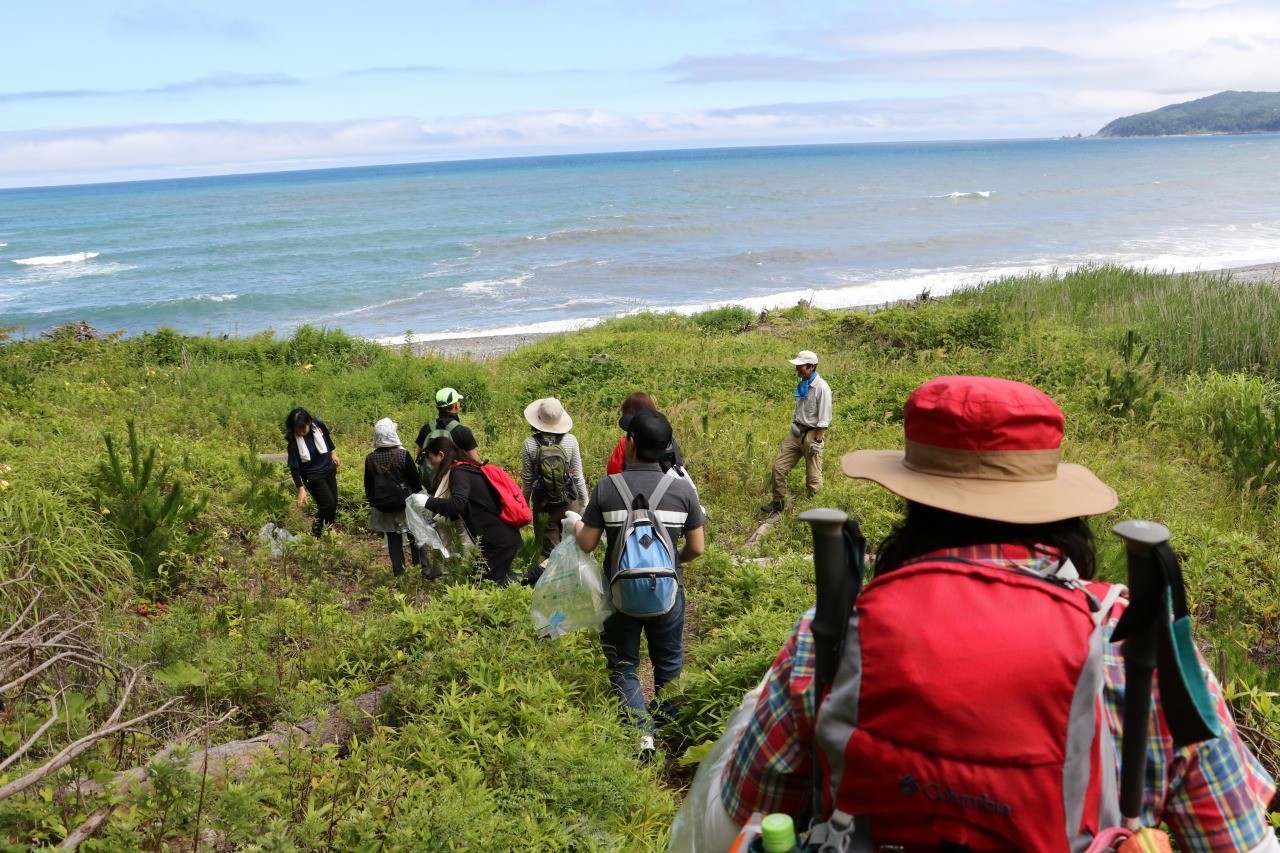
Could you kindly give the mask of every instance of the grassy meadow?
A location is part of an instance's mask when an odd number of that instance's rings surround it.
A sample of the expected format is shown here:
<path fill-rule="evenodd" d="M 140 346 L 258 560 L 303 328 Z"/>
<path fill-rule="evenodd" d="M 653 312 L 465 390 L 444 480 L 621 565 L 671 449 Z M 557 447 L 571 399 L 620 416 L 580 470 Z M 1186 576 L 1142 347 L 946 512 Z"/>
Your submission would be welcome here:
<path fill-rule="evenodd" d="M 757 316 L 743 309 L 620 318 L 485 362 L 416 357 L 323 329 L 222 341 L 161 330 L 136 337 L 79 341 L 69 334 L 0 343 L 0 851 L 30 850 L 83 841 L 82 850 L 661 850 L 700 747 L 718 736 L 722 720 L 760 676 L 813 592 L 809 531 L 794 511 L 832 505 L 859 519 L 874 546 L 899 516 L 900 504 L 883 490 L 839 475 L 839 455 L 856 448 L 901 446 L 901 407 L 912 387 L 940 373 L 992 374 L 1030 382 L 1053 396 L 1067 413 L 1066 460 L 1086 464 L 1120 493 L 1120 508 L 1094 522 L 1105 578 L 1123 580 L 1124 553 L 1108 529 L 1123 518 L 1151 518 L 1168 526 L 1184 563 L 1200 647 L 1225 684 L 1241 727 L 1274 774 L 1280 763 L 1280 289 L 1205 275 L 1177 276 L 1102 267 L 1053 276 L 1008 279 L 945 299 L 869 312 L 815 310 L 805 305 Z M 554 641 L 536 639 L 529 623 L 530 590 L 473 585 L 464 562 L 442 581 L 392 578 L 381 537 L 366 532 L 361 472 L 376 418 L 392 417 L 409 443 L 445 384 L 466 396 L 464 415 L 489 459 L 517 471 L 527 402 L 555 394 L 574 418 L 589 484 L 600 478 L 616 440 L 618 404 L 635 389 L 650 391 L 671 420 L 708 513 L 706 554 L 687 569 L 689 611 L 681 715 L 663 734 L 663 760 L 642 764 L 610 693 L 596 635 L 580 631 Z M 803 499 L 802 471 L 792 474 L 793 508 L 751 548 L 770 463 L 789 422 L 795 377 L 785 359 L 801 348 L 817 350 L 836 405 L 826 453 L 826 486 L 816 502 Z M 282 420 L 300 404 L 332 427 L 341 459 L 337 531 L 321 540 L 301 537 L 276 558 L 258 532 L 267 521 L 303 534 L 313 505 L 297 512 L 288 470 L 257 455 L 283 451 Z M 234 773 L 204 772 L 203 749 L 275 733 L 274 749 L 257 749 Z M 356 713 L 351 704 L 377 690 L 377 721 L 325 740 L 309 732 Z M 534 561 L 529 542 L 516 570 Z"/>

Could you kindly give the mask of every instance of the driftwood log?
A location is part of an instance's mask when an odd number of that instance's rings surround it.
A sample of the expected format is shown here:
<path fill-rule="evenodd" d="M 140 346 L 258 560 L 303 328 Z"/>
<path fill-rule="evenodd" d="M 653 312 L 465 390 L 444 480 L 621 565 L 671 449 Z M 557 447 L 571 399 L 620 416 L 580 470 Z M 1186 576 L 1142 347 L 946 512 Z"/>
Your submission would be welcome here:
<path fill-rule="evenodd" d="M 371 731 L 391 690 L 388 684 L 348 701 L 333 703 L 326 712 L 291 726 L 278 726 L 263 735 L 219 744 L 189 754 L 186 759 L 186 770 L 196 776 L 219 779 L 238 776 L 267 754 L 279 755 L 293 747 L 334 745 L 345 751 L 353 735 L 364 735 Z M 76 787 L 81 794 L 100 794 L 112 790 L 124 791 L 134 785 L 149 786 L 146 765 L 119 772 L 104 785 L 85 780 Z M 117 806 L 111 804 L 96 811 L 57 846 L 62 849 L 74 849 L 89 839 L 110 816 Z M 148 763 L 169 758 L 180 745 L 195 741 L 212 728 L 230 718 L 239 709 L 233 709 L 221 718 L 190 732 L 167 744 L 151 758 Z"/>

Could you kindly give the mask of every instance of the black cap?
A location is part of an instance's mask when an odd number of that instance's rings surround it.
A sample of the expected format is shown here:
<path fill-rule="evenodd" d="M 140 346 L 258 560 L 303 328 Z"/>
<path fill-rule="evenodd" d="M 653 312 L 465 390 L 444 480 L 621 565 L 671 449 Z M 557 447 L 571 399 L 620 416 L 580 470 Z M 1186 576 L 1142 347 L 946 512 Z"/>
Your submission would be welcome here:
<path fill-rule="evenodd" d="M 623 415 L 618 424 L 634 441 L 638 455 L 654 459 L 660 458 L 669 448 L 673 438 L 672 429 L 666 417 L 656 410 L 645 409 L 630 415 Z"/>
<path fill-rule="evenodd" d="M 450 436 L 454 442 L 461 450 L 466 451 L 475 450 L 479 446 L 472 430 L 464 425 L 460 424 L 450 431 Z"/>

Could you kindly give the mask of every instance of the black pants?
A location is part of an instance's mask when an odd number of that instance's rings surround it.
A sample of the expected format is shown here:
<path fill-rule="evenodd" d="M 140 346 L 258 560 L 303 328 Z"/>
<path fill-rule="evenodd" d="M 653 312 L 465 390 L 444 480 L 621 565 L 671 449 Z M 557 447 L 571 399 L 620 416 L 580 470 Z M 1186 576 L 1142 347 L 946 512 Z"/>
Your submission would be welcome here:
<path fill-rule="evenodd" d="M 325 528 L 333 525 L 336 518 L 337 501 L 336 468 L 327 474 L 306 479 L 305 484 L 307 490 L 316 504 L 316 513 L 312 528 L 313 536 L 321 537 Z"/>
<path fill-rule="evenodd" d="M 403 536 L 398 532 L 386 532 L 386 536 L 392 569 L 395 576 L 403 575 L 404 567 Z M 417 544 L 412 534 L 407 534 L 409 542 L 411 562 L 414 566 L 419 564 L 419 553 Z"/>

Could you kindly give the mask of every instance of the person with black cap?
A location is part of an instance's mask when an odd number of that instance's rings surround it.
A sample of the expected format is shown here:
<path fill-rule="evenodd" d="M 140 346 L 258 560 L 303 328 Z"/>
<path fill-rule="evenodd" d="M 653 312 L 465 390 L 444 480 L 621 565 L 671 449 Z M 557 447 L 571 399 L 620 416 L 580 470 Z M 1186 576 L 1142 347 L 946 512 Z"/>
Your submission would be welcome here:
<path fill-rule="evenodd" d="M 659 616 L 635 617 L 619 611 L 606 620 L 600 636 L 613 687 L 622 703 L 625 716 L 641 730 L 641 754 L 654 753 L 654 722 L 645 703 L 637 672 L 642 634 L 646 637 L 654 675 L 655 704 L 663 686 L 679 677 L 682 670 L 685 598 L 682 564 L 703 553 L 705 515 L 689 477 L 666 473 L 659 463 L 669 451 L 673 433 L 667 418 L 658 411 L 645 409 L 624 418 L 626 471 L 598 481 L 575 532 L 579 547 L 588 552 L 594 551 L 607 530 L 606 566 L 616 565 L 615 552 L 621 547 L 622 529 L 635 500 L 659 496 L 648 508 L 658 522 L 664 526 L 673 546 L 683 536 L 685 545 L 672 555 L 678 588 L 672 608 Z M 619 490 L 618 478 L 634 498 L 629 502 Z"/>
<path fill-rule="evenodd" d="M 814 497 L 823 485 L 822 458 L 825 434 L 832 421 L 832 398 L 830 386 L 818 373 L 818 356 L 811 350 L 802 350 L 789 363 L 794 366 L 799 382 L 794 392 L 795 402 L 792 422 L 775 459 L 771 471 L 772 501 L 761 508 L 762 513 L 774 516 L 785 509 L 787 493 L 787 477 L 802 457 L 805 461 L 807 494 Z"/>

